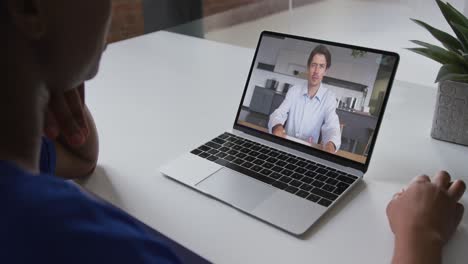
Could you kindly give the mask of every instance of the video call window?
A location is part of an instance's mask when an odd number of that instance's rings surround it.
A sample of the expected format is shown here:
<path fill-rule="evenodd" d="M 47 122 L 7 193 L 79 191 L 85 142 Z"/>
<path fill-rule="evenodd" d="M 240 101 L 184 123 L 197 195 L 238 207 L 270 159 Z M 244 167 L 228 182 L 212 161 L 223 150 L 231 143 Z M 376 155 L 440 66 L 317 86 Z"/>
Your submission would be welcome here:
<path fill-rule="evenodd" d="M 360 50 L 328 45 L 291 38 L 263 35 L 237 123 L 254 129 L 335 154 L 348 159 L 362 163 L 366 163 L 369 148 L 381 111 L 385 96 L 396 60 L 394 57 Z"/>

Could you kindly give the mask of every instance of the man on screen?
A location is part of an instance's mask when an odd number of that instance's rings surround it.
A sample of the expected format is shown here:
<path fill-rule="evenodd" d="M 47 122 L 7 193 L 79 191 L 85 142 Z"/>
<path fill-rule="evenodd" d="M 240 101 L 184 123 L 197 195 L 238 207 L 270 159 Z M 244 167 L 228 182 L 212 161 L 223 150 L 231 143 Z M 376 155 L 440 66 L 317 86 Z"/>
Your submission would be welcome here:
<path fill-rule="evenodd" d="M 308 68 L 307 73 L 307 84 L 300 85 L 296 85 L 289 89 L 285 99 L 282 103 L 270 116 L 268 125 L 270 133 L 280 137 L 290 136 L 304 140 L 312 144 L 322 144 L 323 149 L 334 154 L 340 148 L 341 142 L 341 132 L 339 119 L 336 113 L 336 95 L 321 84 L 323 79 L 331 65 L 331 55 L 329 50 L 323 45 L 319 45 L 312 50 L 307 63 Z M 321 142 L 318 141 L 321 135 Z"/>

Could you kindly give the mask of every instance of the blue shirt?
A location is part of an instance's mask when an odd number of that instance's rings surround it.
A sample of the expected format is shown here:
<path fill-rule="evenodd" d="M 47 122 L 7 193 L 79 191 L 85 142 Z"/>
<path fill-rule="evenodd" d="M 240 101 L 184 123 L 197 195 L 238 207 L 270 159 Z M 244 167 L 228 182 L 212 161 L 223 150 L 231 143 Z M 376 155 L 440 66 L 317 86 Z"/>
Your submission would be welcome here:
<path fill-rule="evenodd" d="M 285 98 L 281 105 L 271 114 L 268 126 L 271 134 L 272 128 L 278 124 L 285 125 L 286 135 L 293 137 L 309 142 L 325 144 L 331 141 L 335 144 L 337 151 L 341 145 L 341 135 L 340 122 L 336 110 L 336 97 L 334 93 L 321 84 L 315 96 L 311 98 L 308 94 L 308 90 L 307 83 L 300 85 L 296 85 L 289 89 Z M 321 142 L 318 142 L 320 135 L 322 136 Z"/>
<path fill-rule="evenodd" d="M 52 142 L 44 139 L 41 152 L 41 175 L 33 175 L 6 161 L 0 161 L 0 263 L 106 263 L 178 263 L 179 261 L 161 239 L 149 233 L 146 227 L 122 211 L 110 205 L 83 194 L 76 186 L 52 175 L 55 169 L 55 149 Z"/>

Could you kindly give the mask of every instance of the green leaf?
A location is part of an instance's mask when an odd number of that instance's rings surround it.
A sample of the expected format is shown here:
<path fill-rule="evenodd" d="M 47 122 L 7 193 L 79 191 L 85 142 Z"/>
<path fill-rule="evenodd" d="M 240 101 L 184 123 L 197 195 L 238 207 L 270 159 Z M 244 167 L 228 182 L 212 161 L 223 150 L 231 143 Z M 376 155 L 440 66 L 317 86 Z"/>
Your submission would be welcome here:
<path fill-rule="evenodd" d="M 442 64 L 450 64 L 454 61 L 450 61 L 452 60 L 446 56 L 433 51 L 427 48 L 408 48 L 408 50 L 412 51 L 418 54 L 422 55 L 438 62 Z"/>
<path fill-rule="evenodd" d="M 463 48 L 461 44 L 456 38 L 449 34 L 433 27 L 422 21 L 415 19 L 411 19 L 412 21 L 428 30 L 436 39 L 442 43 L 444 47 L 455 52 L 459 52 L 459 50 L 463 50 Z"/>
<path fill-rule="evenodd" d="M 463 68 L 456 65 L 446 64 L 441 67 L 435 81 L 436 83 L 439 82 L 446 80 L 452 80 L 457 78 L 461 78 L 464 76 L 468 77 L 468 71 L 467 71 Z"/>
<path fill-rule="evenodd" d="M 468 18 L 460 12 L 448 2 L 446 4 L 457 16 L 459 20 L 463 22 L 464 23 L 460 24 L 466 27 L 468 27 Z"/>
<path fill-rule="evenodd" d="M 435 60 L 443 64 L 448 64 L 457 65 L 468 69 L 468 61 L 464 60 L 461 55 L 452 51 L 449 51 L 437 46 L 424 42 L 416 40 L 412 40 L 412 42 L 418 45 L 425 47 L 428 50 L 424 51 L 416 48 L 416 52 L 413 48 L 412 51 L 430 58 Z"/>
<path fill-rule="evenodd" d="M 468 28 L 468 19 L 460 13 L 454 8 L 439 0 L 436 0 L 437 3 L 442 13 L 454 32 L 457 36 L 461 43 L 464 49 L 464 51 L 468 51 L 468 47 L 467 46 L 468 42 L 463 35 L 453 24 L 455 24 L 466 25 Z"/>

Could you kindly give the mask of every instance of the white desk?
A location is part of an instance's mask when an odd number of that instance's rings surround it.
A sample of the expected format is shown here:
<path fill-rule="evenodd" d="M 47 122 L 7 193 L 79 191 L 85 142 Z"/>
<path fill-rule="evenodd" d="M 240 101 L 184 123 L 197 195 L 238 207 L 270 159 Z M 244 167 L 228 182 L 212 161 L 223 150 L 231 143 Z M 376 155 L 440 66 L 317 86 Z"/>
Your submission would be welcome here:
<path fill-rule="evenodd" d="M 83 183 L 85 187 L 209 260 L 220 263 L 388 263 L 393 251 L 393 237 L 387 223 L 385 208 L 392 195 L 414 176 L 424 172 L 430 174 L 441 168 L 447 168 L 454 174 L 468 179 L 468 148 L 433 140 L 429 137 L 435 94 L 435 89 L 399 82 L 395 83 L 369 171 L 361 188 L 352 192 L 347 201 L 342 202 L 302 239 L 298 239 L 168 179 L 157 171 L 161 165 L 232 127 L 253 54 L 252 50 L 165 32 L 158 32 L 149 35 L 111 45 L 103 58 L 100 76 L 88 84 L 87 102 L 94 115 L 99 130 L 101 147 L 99 166 L 95 174 Z M 447 245 L 445 253 L 446 263 L 466 263 L 466 249 L 468 245 L 468 218 L 465 217 L 453 240 Z M 464 195 L 464 203 L 468 206 L 468 196 Z"/>

